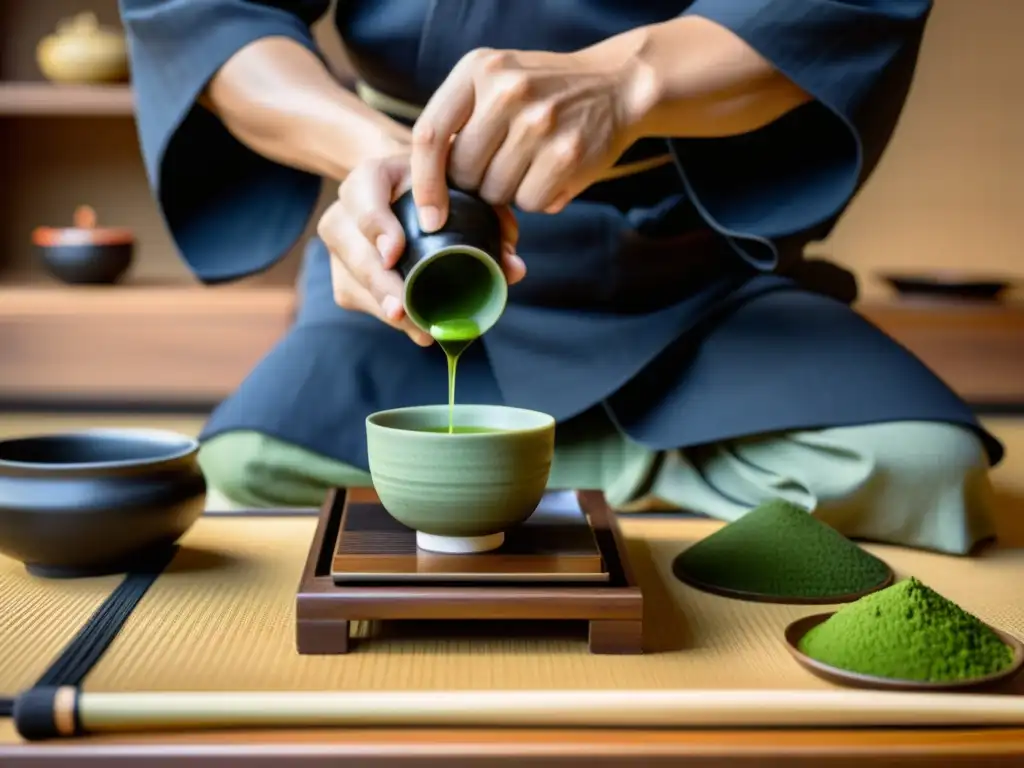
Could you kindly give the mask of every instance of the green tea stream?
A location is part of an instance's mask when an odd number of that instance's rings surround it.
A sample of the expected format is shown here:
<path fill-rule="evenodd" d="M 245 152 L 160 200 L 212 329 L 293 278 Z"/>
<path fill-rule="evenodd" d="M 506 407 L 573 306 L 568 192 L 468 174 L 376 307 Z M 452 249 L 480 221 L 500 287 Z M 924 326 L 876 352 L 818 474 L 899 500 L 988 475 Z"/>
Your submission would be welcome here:
<path fill-rule="evenodd" d="M 455 433 L 454 422 L 454 405 L 457 363 L 462 352 L 475 340 L 480 337 L 480 330 L 478 325 L 473 319 L 450 319 L 435 323 L 430 326 L 429 332 L 444 352 L 447 359 L 449 398 L 449 424 L 447 430 L 449 434 Z M 474 431 L 460 429 L 459 432 L 468 431 Z"/>

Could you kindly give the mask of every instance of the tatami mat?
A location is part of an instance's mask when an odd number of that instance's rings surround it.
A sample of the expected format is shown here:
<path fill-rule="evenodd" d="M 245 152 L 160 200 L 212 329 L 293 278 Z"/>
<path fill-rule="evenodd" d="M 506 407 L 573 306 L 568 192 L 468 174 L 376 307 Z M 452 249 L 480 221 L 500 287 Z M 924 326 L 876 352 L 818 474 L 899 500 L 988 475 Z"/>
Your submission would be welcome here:
<path fill-rule="evenodd" d="M 103 601 L 124 578 L 117 576 L 68 581 L 57 581 L 31 577 L 20 562 L 0 556 L 0 696 L 12 696 L 33 684 Z"/>
<path fill-rule="evenodd" d="M 373 637 L 347 656 L 299 656 L 294 646 L 294 598 L 303 561 L 313 529 L 312 519 L 218 519 L 203 519 L 186 539 L 182 555 L 145 597 L 114 644 L 87 679 L 86 690 L 277 690 L 607 688 L 819 688 L 825 685 L 796 667 L 784 650 L 780 635 L 787 622 L 821 608 L 751 604 L 705 595 L 676 582 L 669 572 L 673 556 L 693 541 L 712 532 L 715 522 L 630 520 L 625 524 L 646 590 L 648 639 L 652 652 L 639 658 L 589 655 L 582 634 L 570 634 L 568 625 L 531 633 L 515 623 L 390 625 L 361 628 Z M 1024 603 L 1010 586 L 1024 580 L 1024 550 L 995 551 L 976 559 L 962 559 L 885 547 L 871 547 L 903 575 L 914 574 L 986 620 L 1024 637 Z"/>

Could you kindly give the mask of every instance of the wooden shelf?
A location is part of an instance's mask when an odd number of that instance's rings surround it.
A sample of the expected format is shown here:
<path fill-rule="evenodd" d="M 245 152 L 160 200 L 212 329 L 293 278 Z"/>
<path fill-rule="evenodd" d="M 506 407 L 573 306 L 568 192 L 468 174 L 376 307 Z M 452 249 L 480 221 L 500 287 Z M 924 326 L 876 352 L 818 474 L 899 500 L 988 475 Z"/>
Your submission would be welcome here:
<path fill-rule="evenodd" d="M 864 316 L 914 353 L 963 397 L 974 404 L 1024 404 L 1024 302 L 976 303 L 894 301 L 865 303 L 856 307 Z"/>
<path fill-rule="evenodd" d="M 122 286 L 89 288 L 53 287 L 0 288 L 0 398 L 17 401 L 116 404 L 193 404 L 206 408 L 233 391 L 261 358 L 286 331 L 293 316 L 294 292 L 291 288 L 181 287 L 156 288 Z"/>
<path fill-rule="evenodd" d="M 60 85 L 44 82 L 0 83 L 0 115 L 9 116 L 82 116 L 91 117 L 134 116 L 133 91 L 128 85 Z"/>
<path fill-rule="evenodd" d="M 230 286 L 211 288 L 197 286 L 155 287 L 125 286 L 92 288 L 50 287 L 0 287 L 0 400 L 83 403 L 213 404 L 230 394 L 289 328 L 297 301 L 292 288 Z M 970 402 L 981 404 L 1024 404 L 1024 304 L 988 305 L 873 303 L 858 306 L 861 313 L 912 351 Z"/>

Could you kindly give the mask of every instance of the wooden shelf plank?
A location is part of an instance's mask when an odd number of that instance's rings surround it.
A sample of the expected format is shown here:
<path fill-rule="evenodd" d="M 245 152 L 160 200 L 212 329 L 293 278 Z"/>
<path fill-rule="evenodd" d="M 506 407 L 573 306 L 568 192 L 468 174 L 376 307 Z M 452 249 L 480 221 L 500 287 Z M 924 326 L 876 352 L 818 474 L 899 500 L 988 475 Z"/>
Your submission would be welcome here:
<path fill-rule="evenodd" d="M 236 286 L 208 287 L 184 284 L 173 286 L 122 285 L 114 286 L 75 286 L 53 285 L 0 287 L 0 322 L 9 317 L 57 316 L 88 317 L 110 317 L 132 319 L 162 318 L 179 319 L 186 314 L 197 314 L 213 318 L 248 313 L 288 314 L 294 302 L 294 289 L 290 287 L 244 287 Z"/>
<path fill-rule="evenodd" d="M 294 314 L 295 296 L 292 287 L 145 287 L 129 286 L 84 288 L 56 287 L 0 287 L 0 398 L 11 400 L 212 404 L 230 394 L 287 329 Z M 862 314 L 907 347 L 972 403 L 1024 404 L 1024 304 L 984 305 L 874 303 L 857 306 Z"/>
<path fill-rule="evenodd" d="M 968 401 L 977 404 L 1024 404 L 1024 302 L 1008 302 L 1003 304 L 895 301 L 866 303 L 857 307 L 861 314 L 909 349 Z"/>
<path fill-rule="evenodd" d="M 41 402 L 195 404 L 206 407 L 233 391 L 267 351 L 286 331 L 293 317 L 294 291 L 290 288 L 207 288 L 195 286 L 171 288 L 124 287 L 106 288 L 2 288 L 0 296 L 0 399 Z"/>
<path fill-rule="evenodd" d="M 132 116 L 134 112 L 133 95 L 129 85 L 63 85 L 44 82 L 10 82 L 0 84 L 0 115 L 11 116 Z"/>

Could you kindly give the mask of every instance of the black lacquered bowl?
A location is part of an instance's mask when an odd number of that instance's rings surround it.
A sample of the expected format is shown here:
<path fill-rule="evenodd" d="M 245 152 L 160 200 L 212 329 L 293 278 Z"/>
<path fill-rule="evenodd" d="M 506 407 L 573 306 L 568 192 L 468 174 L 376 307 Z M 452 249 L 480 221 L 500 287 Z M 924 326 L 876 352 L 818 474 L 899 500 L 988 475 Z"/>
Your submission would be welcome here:
<path fill-rule="evenodd" d="M 126 274 L 132 263 L 134 246 L 130 243 L 116 244 L 51 245 L 44 247 L 38 247 L 38 252 L 47 269 L 53 276 L 66 283 L 80 285 L 104 285 L 116 283 Z"/>
<path fill-rule="evenodd" d="M 98 227 L 96 213 L 90 206 L 80 206 L 74 213 L 74 226 L 65 228 L 39 227 L 33 233 L 33 241 L 40 258 L 50 273 L 63 282 L 78 285 L 115 284 L 126 274 L 132 264 L 135 244 L 135 238 L 129 230 L 122 228 Z"/>
<path fill-rule="evenodd" d="M 129 571 L 166 556 L 167 550 L 184 534 L 202 513 L 205 483 L 197 463 L 198 441 L 173 432 L 141 429 L 98 429 L 71 433 L 35 436 L 0 441 L 0 553 L 23 562 L 32 574 L 54 578 L 82 577 Z"/>

